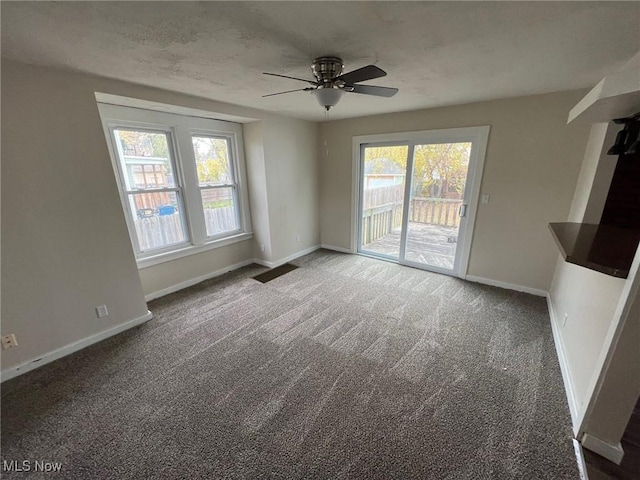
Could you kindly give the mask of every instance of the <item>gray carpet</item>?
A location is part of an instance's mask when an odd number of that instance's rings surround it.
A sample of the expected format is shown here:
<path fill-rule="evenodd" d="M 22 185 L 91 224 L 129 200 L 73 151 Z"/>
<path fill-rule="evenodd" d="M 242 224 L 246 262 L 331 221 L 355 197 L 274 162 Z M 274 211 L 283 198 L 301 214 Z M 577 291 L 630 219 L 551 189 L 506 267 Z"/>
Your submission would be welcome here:
<path fill-rule="evenodd" d="M 293 262 L 302 267 L 263 285 L 250 277 L 266 269 L 251 266 L 149 303 L 155 318 L 148 323 L 10 381 L 2 385 L 2 460 L 62 461 L 62 474 L 30 474 L 29 478 L 127 479 L 174 478 L 250 479 L 575 479 L 579 477 L 571 444 L 570 421 L 544 299 L 365 258 L 321 250 Z M 22 478 L 26 475 L 4 473 L 3 478 Z"/>

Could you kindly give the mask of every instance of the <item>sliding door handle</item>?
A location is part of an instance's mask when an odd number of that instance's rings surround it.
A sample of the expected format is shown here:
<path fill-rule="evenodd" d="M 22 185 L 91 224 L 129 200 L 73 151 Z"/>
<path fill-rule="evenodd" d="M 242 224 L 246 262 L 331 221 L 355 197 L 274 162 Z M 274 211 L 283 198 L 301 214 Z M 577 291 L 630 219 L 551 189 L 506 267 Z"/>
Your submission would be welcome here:
<path fill-rule="evenodd" d="M 459 217 L 466 217 L 467 208 L 467 204 L 461 204 L 459 208 Z"/>

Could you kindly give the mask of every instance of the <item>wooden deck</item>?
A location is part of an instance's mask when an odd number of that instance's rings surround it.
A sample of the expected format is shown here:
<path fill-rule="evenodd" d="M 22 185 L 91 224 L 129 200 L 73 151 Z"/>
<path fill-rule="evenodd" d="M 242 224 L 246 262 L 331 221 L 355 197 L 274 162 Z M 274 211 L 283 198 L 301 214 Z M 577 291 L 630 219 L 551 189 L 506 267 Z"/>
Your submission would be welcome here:
<path fill-rule="evenodd" d="M 449 241 L 457 238 L 458 228 L 424 224 L 420 223 L 409 222 L 409 232 L 407 238 L 406 260 L 447 269 L 453 269 L 455 252 L 457 243 Z M 396 228 L 390 233 L 368 244 L 362 246 L 362 250 L 372 254 L 379 253 L 398 258 L 400 247 L 400 229 Z"/>

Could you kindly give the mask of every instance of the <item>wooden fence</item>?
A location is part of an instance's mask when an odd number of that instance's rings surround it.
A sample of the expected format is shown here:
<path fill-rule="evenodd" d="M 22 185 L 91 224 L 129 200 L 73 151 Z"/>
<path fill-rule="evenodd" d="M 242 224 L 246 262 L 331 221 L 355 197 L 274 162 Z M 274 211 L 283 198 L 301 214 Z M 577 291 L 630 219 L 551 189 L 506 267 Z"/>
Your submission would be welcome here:
<path fill-rule="evenodd" d="M 205 218 L 205 222 L 207 227 L 207 231 L 210 236 L 225 232 L 233 231 L 239 229 L 239 226 L 237 222 L 235 209 L 231 206 L 227 207 L 211 208 L 204 208 Z"/>
<path fill-rule="evenodd" d="M 394 185 L 364 190 L 363 195 L 362 245 L 366 245 L 390 233 L 394 229 L 401 227 L 404 191 L 404 185 Z M 409 221 L 418 223 L 441 226 L 458 227 L 461 219 L 458 214 L 459 207 L 463 201 L 459 199 L 447 199 L 423 197 L 416 197 L 411 199 Z"/>
<path fill-rule="evenodd" d="M 146 251 L 164 247 L 168 245 L 184 242 L 186 238 L 181 225 L 180 217 L 177 213 L 170 215 L 159 215 L 143 218 L 135 218 L 134 222 L 137 236 L 141 251 Z M 204 209 L 207 231 L 209 235 L 236 230 L 239 228 L 237 222 L 235 212 L 233 207 L 222 207 L 224 208 Z"/>
<path fill-rule="evenodd" d="M 381 207 L 387 205 L 402 204 L 404 197 L 404 185 L 402 184 L 388 186 L 378 187 L 364 190 L 363 195 L 363 210 L 365 211 L 369 209 Z"/>

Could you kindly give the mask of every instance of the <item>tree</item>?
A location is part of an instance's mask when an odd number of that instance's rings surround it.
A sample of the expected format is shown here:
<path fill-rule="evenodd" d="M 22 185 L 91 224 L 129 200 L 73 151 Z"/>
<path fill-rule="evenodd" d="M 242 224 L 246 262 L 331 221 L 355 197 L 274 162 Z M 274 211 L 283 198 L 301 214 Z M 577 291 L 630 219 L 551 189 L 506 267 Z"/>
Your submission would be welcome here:
<path fill-rule="evenodd" d="M 168 160 L 169 156 L 168 150 L 167 139 L 166 135 L 162 133 L 156 133 L 140 131 L 122 130 L 117 131 L 125 155 L 133 156 L 154 157 L 162 158 Z"/>
<path fill-rule="evenodd" d="M 200 183 L 217 184 L 231 183 L 230 166 L 229 161 L 227 140 L 223 138 L 218 138 L 195 136 L 193 138 L 193 146 L 198 176 Z"/>
<path fill-rule="evenodd" d="M 414 152 L 414 161 L 413 184 L 415 195 L 425 196 L 446 197 L 450 194 L 460 197 L 462 196 L 466 179 L 471 143 L 448 143 L 444 144 L 436 144 L 416 145 Z"/>
<path fill-rule="evenodd" d="M 196 166 L 199 182 L 201 186 L 209 185 L 232 184 L 233 180 L 230 168 L 228 139 L 220 138 L 200 136 L 193 136 L 192 139 L 193 150 L 196 162 Z M 202 197 L 205 209 L 218 208 L 231 206 L 233 201 L 231 197 L 232 193 L 225 189 L 210 188 L 202 190 Z"/>
<path fill-rule="evenodd" d="M 466 179 L 471 143 L 445 143 L 443 144 L 432 144 L 416 145 L 414 149 L 413 182 L 413 194 L 417 196 L 431 197 L 462 196 Z M 403 170 L 406 170 L 408 150 L 407 146 L 387 146 L 383 147 L 366 147 L 365 152 L 365 164 L 371 168 L 371 173 L 377 174 L 384 173 L 384 169 L 390 160 Z"/>
<path fill-rule="evenodd" d="M 407 146 L 387 146 L 383 147 L 365 147 L 365 165 L 371 168 L 371 173 L 375 174 L 392 173 L 385 171 L 389 160 L 390 160 L 398 166 L 401 171 L 406 171 L 408 148 Z"/>
<path fill-rule="evenodd" d="M 154 157 L 166 158 L 168 162 L 169 156 L 167 140 L 166 136 L 162 134 L 151 134 L 151 139 L 153 154 Z"/>

